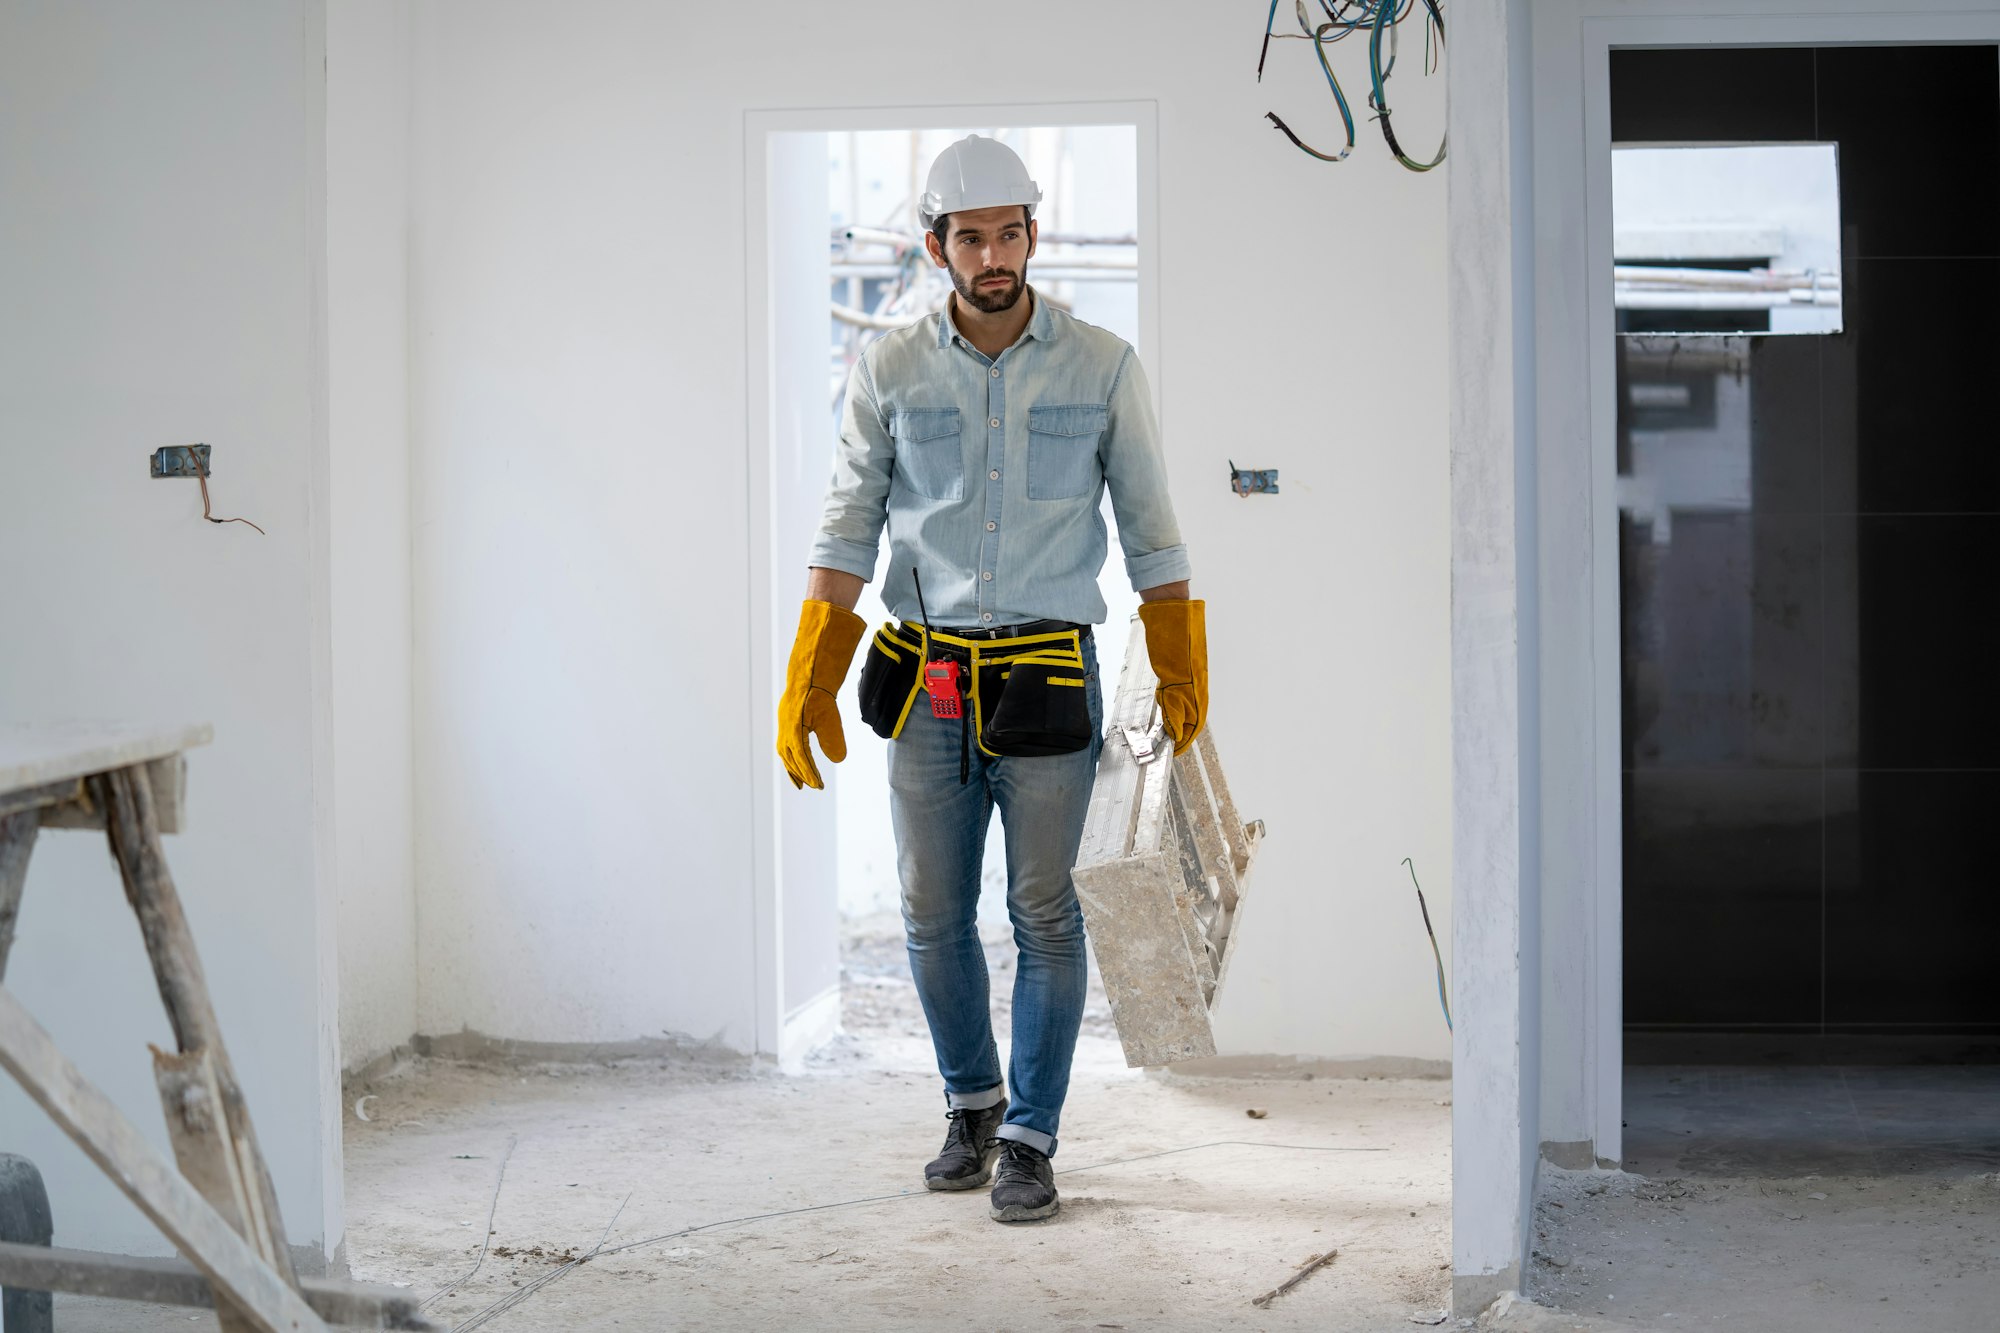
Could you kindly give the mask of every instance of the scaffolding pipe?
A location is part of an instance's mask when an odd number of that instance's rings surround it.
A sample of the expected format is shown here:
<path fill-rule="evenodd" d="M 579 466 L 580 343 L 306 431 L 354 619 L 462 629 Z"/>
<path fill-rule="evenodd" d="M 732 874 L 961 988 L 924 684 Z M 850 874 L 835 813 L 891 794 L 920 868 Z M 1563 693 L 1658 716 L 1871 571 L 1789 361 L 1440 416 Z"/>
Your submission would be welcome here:
<path fill-rule="evenodd" d="M 919 311 L 901 315 L 877 315 L 833 301 L 830 308 L 833 318 L 841 323 L 860 328 L 881 331 L 893 331 L 908 327 L 928 317 L 931 311 Z"/>
<path fill-rule="evenodd" d="M 1841 286 L 1840 273 L 1815 270 L 1725 270 L 1618 265 L 1614 269 L 1614 279 L 1620 286 L 1659 290 L 1772 291 L 1801 289 L 1838 291 Z"/>
<path fill-rule="evenodd" d="M 1082 263 L 1061 260 L 1030 265 L 1029 280 L 1051 281 L 1058 280 L 1076 280 L 1134 281 L 1138 271 L 1136 265 Z M 895 264 L 834 260 L 831 266 L 831 275 L 838 279 L 855 277 L 871 279 L 893 279 L 903 275 L 903 270 Z"/>
<path fill-rule="evenodd" d="M 894 248 L 900 253 L 915 248 L 921 244 L 920 236 L 884 228 L 860 226 L 834 228 L 834 238 L 860 245 L 878 245 Z M 1135 235 L 1100 236 L 1053 231 L 1038 233 L 1038 244 L 1043 245 L 1067 245 L 1135 248 L 1139 243 Z"/>
<path fill-rule="evenodd" d="M 1622 309 L 1665 310 L 1742 310 L 1808 307 L 1837 308 L 1840 304 L 1839 293 L 1804 289 L 1788 291 L 1685 291 L 1620 289 L 1615 292 L 1614 307 Z"/>

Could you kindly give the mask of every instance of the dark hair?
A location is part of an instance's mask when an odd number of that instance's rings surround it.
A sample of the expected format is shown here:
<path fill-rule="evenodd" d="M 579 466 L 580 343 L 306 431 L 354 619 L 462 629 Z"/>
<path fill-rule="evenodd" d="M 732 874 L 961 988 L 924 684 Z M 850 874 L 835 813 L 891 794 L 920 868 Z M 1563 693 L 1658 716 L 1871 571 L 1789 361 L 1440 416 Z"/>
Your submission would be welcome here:
<path fill-rule="evenodd" d="M 938 215 L 932 226 L 931 230 L 941 249 L 945 245 L 948 234 L 950 213 Z M 1024 227 L 1032 224 L 1033 216 L 1029 206 L 1023 205 L 1024 219 L 1023 223 Z"/>

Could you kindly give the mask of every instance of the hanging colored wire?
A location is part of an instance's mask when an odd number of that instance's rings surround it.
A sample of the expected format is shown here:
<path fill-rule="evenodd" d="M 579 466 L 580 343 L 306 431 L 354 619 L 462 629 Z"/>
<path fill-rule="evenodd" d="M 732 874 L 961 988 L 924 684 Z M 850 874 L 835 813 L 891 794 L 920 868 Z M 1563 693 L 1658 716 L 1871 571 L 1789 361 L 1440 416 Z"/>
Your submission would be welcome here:
<path fill-rule="evenodd" d="M 1413 860 L 1406 857 L 1402 862 L 1408 867 L 1415 886 L 1424 924 L 1433 950 L 1439 996 L 1448 1031 L 1455 1031 L 1450 1008 L 1445 970 L 1442 962 L 1441 953 L 1420 885 L 1415 874 Z"/>
<path fill-rule="evenodd" d="M 1399 26 L 1423 4 L 1424 74 L 1435 73 L 1443 50 L 1444 32 L 1440 0 L 1315 0 L 1327 21 L 1314 25 L 1308 17 L 1305 0 L 1294 0 L 1300 34 L 1278 33 L 1274 26 L 1278 0 L 1271 0 L 1258 67 L 1260 83 L 1272 40 L 1311 40 L 1338 112 L 1344 133 L 1344 145 L 1336 152 L 1325 152 L 1310 145 L 1275 112 L 1266 112 L 1266 118 L 1303 152 L 1325 162 L 1345 161 L 1356 147 L 1357 133 L 1352 109 L 1327 56 L 1326 47 L 1364 30 L 1369 33 L 1369 105 L 1396 160 L 1410 171 L 1429 172 L 1445 159 L 1444 141 L 1430 161 L 1418 161 L 1403 150 L 1393 131 L 1386 89 L 1397 62 Z M 1388 33 L 1386 60 L 1382 37 Z"/>
<path fill-rule="evenodd" d="M 1372 83 L 1370 105 L 1375 109 L 1386 143 L 1399 162 L 1413 172 L 1427 172 L 1442 164 L 1446 154 L 1446 142 L 1442 136 L 1436 155 L 1426 162 L 1419 162 L 1405 153 L 1396 139 L 1392 128 L 1386 90 L 1389 71 L 1384 69 L 1380 59 L 1382 35 L 1386 27 L 1391 33 L 1391 70 L 1394 63 L 1394 29 L 1386 19 L 1387 6 L 1379 9 L 1370 42 L 1370 64 Z M 1422 0 L 1428 12 L 1426 24 L 1427 61 L 1432 29 L 1440 52 L 1444 42 L 1443 21 L 1438 0 Z"/>

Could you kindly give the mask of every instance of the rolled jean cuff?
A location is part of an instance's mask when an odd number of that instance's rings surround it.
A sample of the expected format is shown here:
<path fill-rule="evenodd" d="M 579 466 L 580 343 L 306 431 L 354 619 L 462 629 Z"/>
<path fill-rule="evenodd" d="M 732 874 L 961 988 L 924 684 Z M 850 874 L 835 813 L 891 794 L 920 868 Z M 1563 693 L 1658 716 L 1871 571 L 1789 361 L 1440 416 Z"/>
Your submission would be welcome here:
<path fill-rule="evenodd" d="M 979 1110 L 989 1109 L 1006 1101 L 1005 1084 L 982 1091 L 966 1093 L 947 1092 L 948 1106 L 954 1110 L 962 1109 Z"/>
<path fill-rule="evenodd" d="M 1014 1124 L 1002 1124 L 995 1133 L 997 1138 L 1019 1142 L 1036 1149 L 1049 1157 L 1054 1157 L 1057 1145 L 1057 1138 L 1025 1126 Z"/>

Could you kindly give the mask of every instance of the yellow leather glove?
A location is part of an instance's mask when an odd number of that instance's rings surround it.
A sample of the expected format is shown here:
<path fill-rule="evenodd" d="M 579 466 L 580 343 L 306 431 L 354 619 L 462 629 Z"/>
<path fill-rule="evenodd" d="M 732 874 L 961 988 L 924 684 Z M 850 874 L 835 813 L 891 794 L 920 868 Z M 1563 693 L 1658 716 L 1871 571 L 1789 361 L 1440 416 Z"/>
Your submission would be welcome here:
<path fill-rule="evenodd" d="M 788 664 L 784 692 L 779 703 L 776 748 L 795 787 L 824 788 L 808 742 L 808 732 L 817 735 L 822 750 L 830 762 L 843 762 L 847 753 L 836 698 L 867 625 L 857 614 L 824 601 L 808 600 L 803 603 L 800 624 Z"/>
<path fill-rule="evenodd" d="M 1148 657 L 1158 681 L 1156 696 L 1167 736 L 1174 741 L 1176 755 L 1184 753 L 1199 735 L 1205 723 L 1208 701 L 1208 667 L 1205 630 L 1205 603 L 1200 600 L 1173 599 L 1143 602 L 1137 610 L 1145 629 Z"/>

